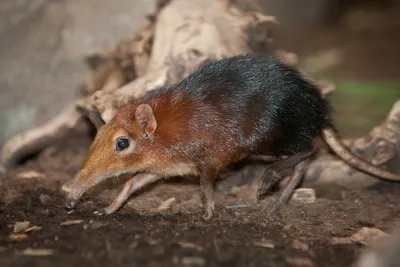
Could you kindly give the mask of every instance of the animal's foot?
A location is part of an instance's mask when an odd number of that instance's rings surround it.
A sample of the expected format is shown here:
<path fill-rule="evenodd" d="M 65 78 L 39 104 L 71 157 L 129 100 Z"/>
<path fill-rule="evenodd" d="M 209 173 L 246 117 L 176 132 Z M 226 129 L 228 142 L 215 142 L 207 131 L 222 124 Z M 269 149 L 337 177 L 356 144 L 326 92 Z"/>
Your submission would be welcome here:
<path fill-rule="evenodd" d="M 94 215 L 101 216 L 107 215 L 104 209 L 102 210 L 97 210 L 93 212 Z"/>
<path fill-rule="evenodd" d="M 206 211 L 202 217 L 205 220 L 210 220 L 213 216 L 215 209 L 214 203 L 210 203 L 208 206 L 207 204 Z"/>
<path fill-rule="evenodd" d="M 269 210 L 267 214 L 269 215 L 267 216 L 271 216 L 273 215 L 280 209 L 281 205 L 282 204 L 276 203 L 269 209 Z"/>
<path fill-rule="evenodd" d="M 259 182 L 259 185 L 257 193 L 257 198 L 258 198 L 263 195 L 271 189 L 281 178 L 281 177 L 278 172 L 277 172 L 273 170 L 269 170 L 267 169 L 261 178 Z"/>
<path fill-rule="evenodd" d="M 283 205 L 287 204 L 287 199 L 285 195 L 284 196 L 284 197 L 281 196 L 273 205 L 269 210 L 267 214 L 268 214 L 268 216 L 274 215 Z"/>
<path fill-rule="evenodd" d="M 109 210 L 106 208 L 103 209 L 94 211 L 94 214 L 98 216 L 104 216 L 109 215 L 115 212 Z"/>

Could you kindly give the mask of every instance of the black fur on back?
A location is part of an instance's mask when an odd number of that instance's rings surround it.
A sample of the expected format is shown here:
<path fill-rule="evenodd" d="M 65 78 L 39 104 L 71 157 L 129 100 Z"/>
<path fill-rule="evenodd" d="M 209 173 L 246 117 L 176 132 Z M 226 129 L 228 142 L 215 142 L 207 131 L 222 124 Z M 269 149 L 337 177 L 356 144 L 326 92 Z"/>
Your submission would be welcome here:
<path fill-rule="evenodd" d="M 294 69 L 282 63 L 274 55 L 253 54 L 236 56 L 204 64 L 178 84 L 162 90 L 179 94 L 185 94 L 193 103 L 200 102 L 216 110 L 221 118 L 221 123 L 223 118 L 230 118 L 222 124 L 218 124 L 218 119 L 214 120 L 216 128 L 229 127 L 238 134 L 236 141 L 243 150 L 249 150 L 254 153 L 276 155 L 291 155 L 311 149 L 313 142 L 323 128 L 332 127 L 331 109 L 327 101 L 322 98 L 316 87 L 307 81 Z M 151 92 L 148 96 L 160 93 L 161 92 Z"/>

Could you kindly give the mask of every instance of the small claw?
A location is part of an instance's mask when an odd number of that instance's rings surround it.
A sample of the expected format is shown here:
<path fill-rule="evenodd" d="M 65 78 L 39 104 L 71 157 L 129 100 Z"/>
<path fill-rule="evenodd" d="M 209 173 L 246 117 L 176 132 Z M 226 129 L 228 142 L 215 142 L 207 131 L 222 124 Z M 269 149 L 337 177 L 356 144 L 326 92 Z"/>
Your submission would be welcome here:
<path fill-rule="evenodd" d="M 65 204 L 65 208 L 69 210 L 73 209 L 74 205 L 75 207 L 76 202 L 72 200 L 68 200 Z"/>
<path fill-rule="evenodd" d="M 108 207 L 100 210 L 94 211 L 94 214 L 100 216 L 110 215 L 111 214 L 115 212 L 115 210 L 109 209 Z"/>
<path fill-rule="evenodd" d="M 214 204 L 211 204 L 211 205 L 207 207 L 206 211 L 202 217 L 205 220 L 210 220 L 213 216 L 215 208 L 214 209 Z"/>
<path fill-rule="evenodd" d="M 93 213 L 98 216 L 100 216 L 107 215 L 107 214 L 104 209 L 102 210 L 94 211 Z"/>
<path fill-rule="evenodd" d="M 207 212 L 201 217 L 205 220 L 210 220 L 213 216 L 214 215 Z"/>

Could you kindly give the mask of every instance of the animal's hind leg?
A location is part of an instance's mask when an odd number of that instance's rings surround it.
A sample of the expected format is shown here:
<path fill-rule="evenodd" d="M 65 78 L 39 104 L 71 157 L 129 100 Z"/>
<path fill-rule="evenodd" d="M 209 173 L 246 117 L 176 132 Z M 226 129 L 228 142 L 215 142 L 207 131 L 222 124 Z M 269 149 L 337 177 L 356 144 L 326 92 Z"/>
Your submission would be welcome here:
<path fill-rule="evenodd" d="M 287 185 L 286 185 L 272 211 L 276 211 L 282 204 L 286 203 L 294 189 L 298 185 L 302 178 L 306 169 L 308 161 L 306 159 L 315 151 L 315 147 L 309 151 L 304 153 L 294 155 L 274 163 L 266 168 L 265 172 L 259 180 L 258 197 L 265 193 L 275 184 L 281 179 L 280 172 L 286 169 L 291 168 L 295 166 L 294 172 Z"/>
<path fill-rule="evenodd" d="M 293 191 L 301 181 L 306 171 L 309 162 L 309 158 L 306 158 L 306 159 L 296 165 L 294 169 L 294 172 L 289 181 L 280 194 L 278 199 L 274 205 L 272 207 L 269 212 L 269 214 L 271 214 L 277 211 L 282 205 L 287 203 Z"/>

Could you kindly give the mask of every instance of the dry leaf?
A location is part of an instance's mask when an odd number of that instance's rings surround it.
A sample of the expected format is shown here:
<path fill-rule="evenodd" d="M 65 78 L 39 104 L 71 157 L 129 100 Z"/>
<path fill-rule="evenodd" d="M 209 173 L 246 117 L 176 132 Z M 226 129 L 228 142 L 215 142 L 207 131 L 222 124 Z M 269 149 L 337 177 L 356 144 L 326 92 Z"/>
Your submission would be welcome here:
<path fill-rule="evenodd" d="M 67 226 L 72 225 L 81 224 L 85 221 L 83 220 L 69 220 L 65 221 L 59 224 L 62 226 Z"/>
<path fill-rule="evenodd" d="M 54 251 L 50 249 L 34 249 L 28 248 L 23 251 L 22 254 L 26 256 L 48 256 L 54 254 Z"/>
<path fill-rule="evenodd" d="M 33 226 L 28 228 L 25 230 L 25 234 L 26 233 L 34 231 L 38 231 L 42 229 L 42 227 L 37 226 Z"/>
<path fill-rule="evenodd" d="M 258 247 L 269 248 L 274 248 L 275 246 L 274 244 L 270 242 L 261 241 L 259 242 L 253 242 L 253 245 Z"/>
<path fill-rule="evenodd" d="M 309 248 L 308 245 L 298 240 L 293 240 L 291 244 L 291 246 L 295 249 L 303 250 L 304 251 L 308 251 Z"/>
<path fill-rule="evenodd" d="M 194 249 L 198 251 L 202 251 L 203 249 L 203 247 L 197 244 L 189 242 L 178 242 L 178 246 L 179 245 L 183 248 Z"/>
<path fill-rule="evenodd" d="M 288 257 L 290 258 L 285 258 L 285 261 L 290 264 L 295 266 L 302 267 L 314 267 L 315 265 L 312 260 L 308 258 L 298 257 Z"/>
<path fill-rule="evenodd" d="M 28 221 L 23 221 L 21 222 L 16 222 L 14 225 L 13 230 L 14 228 L 14 233 L 17 233 L 25 231 L 29 226 L 30 222 Z"/>
<path fill-rule="evenodd" d="M 44 175 L 36 171 L 27 171 L 19 173 L 16 176 L 19 178 L 27 179 L 34 178 L 40 178 L 44 176 Z"/>
<path fill-rule="evenodd" d="M 204 266 L 206 262 L 204 258 L 200 257 L 195 257 L 195 256 L 193 257 L 183 257 L 181 261 L 182 263 L 182 265 L 199 266 Z"/>
<path fill-rule="evenodd" d="M 21 241 L 24 240 L 28 238 L 28 235 L 26 234 L 10 234 L 9 237 L 11 240 L 17 241 Z"/>
<path fill-rule="evenodd" d="M 171 204 L 175 201 L 175 198 L 173 197 L 171 198 L 170 198 L 164 201 L 159 205 L 158 210 L 158 211 L 162 211 L 167 209 L 170 208 Z"/>

